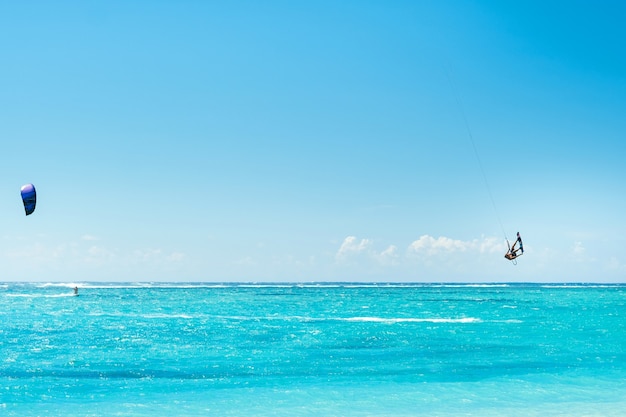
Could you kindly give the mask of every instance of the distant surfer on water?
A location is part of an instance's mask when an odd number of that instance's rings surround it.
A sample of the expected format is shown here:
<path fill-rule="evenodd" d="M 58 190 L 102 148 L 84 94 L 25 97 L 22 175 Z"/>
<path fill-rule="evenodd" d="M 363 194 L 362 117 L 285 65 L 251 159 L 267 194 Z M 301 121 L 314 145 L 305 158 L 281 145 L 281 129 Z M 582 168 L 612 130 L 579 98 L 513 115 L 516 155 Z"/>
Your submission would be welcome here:
<path fill-rule="evenodd" d="M 77 296 L 78 296 L 78 288 L 79 287 L 75 286 L 74 291 L 74 295 Z"/>

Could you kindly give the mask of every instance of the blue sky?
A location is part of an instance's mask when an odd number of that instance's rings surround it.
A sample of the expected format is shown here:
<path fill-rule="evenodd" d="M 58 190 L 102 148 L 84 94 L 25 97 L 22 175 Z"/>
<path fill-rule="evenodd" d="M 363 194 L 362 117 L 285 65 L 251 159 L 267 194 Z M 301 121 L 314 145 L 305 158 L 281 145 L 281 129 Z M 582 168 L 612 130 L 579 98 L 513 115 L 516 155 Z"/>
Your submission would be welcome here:
<path fill-rule="evenodd" d="M 3 281 L 76 281 L 626 281 L 626 199 L 626 29 L 622 23 L 626 8 L 622 2 L 542 1 L 316 1 L 4 2 L 0 4 L 0 138 L 0 261 Z M 525 241 L 526 253 L 515 267 L 504 259 L 505 235 L 512 239 L 519 229 Z M 25 217 L 19 199 L 20 186 L 31 181 L 37 186 L 39 201 L 35 214 Z"/>

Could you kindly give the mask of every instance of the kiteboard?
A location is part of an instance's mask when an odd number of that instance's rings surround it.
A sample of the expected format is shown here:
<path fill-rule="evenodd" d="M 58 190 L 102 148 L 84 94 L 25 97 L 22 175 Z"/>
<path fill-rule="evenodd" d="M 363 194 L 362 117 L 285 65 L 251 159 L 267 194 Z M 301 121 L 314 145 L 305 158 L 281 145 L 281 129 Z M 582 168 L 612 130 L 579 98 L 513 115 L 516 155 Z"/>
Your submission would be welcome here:
<path fill-rule="evenodd" d="M 516 265 L 516 258 L 520 256 L 524 253 L 523 243 L 519 232 L 517 232 L 517 239 L 511 247 L 507 239 L 507 244 L 509 248 L 508 252 L 504 256 L 506 259 L 511 260 Z M 516 249 L 516 245 L 520 246 Z"/>

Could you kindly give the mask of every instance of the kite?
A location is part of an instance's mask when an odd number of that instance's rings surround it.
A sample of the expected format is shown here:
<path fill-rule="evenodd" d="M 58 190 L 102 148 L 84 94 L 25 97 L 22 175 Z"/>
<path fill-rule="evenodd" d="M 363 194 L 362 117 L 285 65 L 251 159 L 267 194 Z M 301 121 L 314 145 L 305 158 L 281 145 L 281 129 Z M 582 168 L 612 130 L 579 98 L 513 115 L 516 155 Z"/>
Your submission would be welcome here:
<path fill-rule="evenodd" d="M 27 184 L 21 187 L 21 196 L 23 201 L 25 212 L 27 216 L 33 213 L 35 209 L 36 203 L 36 192 L 35 188 L 33 184 Z"/>

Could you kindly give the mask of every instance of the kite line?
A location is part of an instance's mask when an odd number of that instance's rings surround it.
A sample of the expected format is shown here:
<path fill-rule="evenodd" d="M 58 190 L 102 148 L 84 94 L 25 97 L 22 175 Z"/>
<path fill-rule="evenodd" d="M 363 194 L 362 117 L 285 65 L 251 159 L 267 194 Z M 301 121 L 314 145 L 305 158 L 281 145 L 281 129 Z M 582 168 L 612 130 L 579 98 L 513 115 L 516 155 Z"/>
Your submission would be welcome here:
<path fill-rule="evenodd" d="M 478 150 L 473 137 L 469 122 L 465 113 L 463 104 L 461 100 L 460 95 L 448 68 L 446 74 L 452 87 L 455 99 L 458 107 L 463 119 L 470 143 L 471 143 L 475 156 L 481 172 L 485 187 L 489 196 L 494 212 L 500 226 L 505 239 L 508 243 L 508 238 L 504 227 L 500 217 L 498 211 L 487 176 L 484 169 Z"/>

